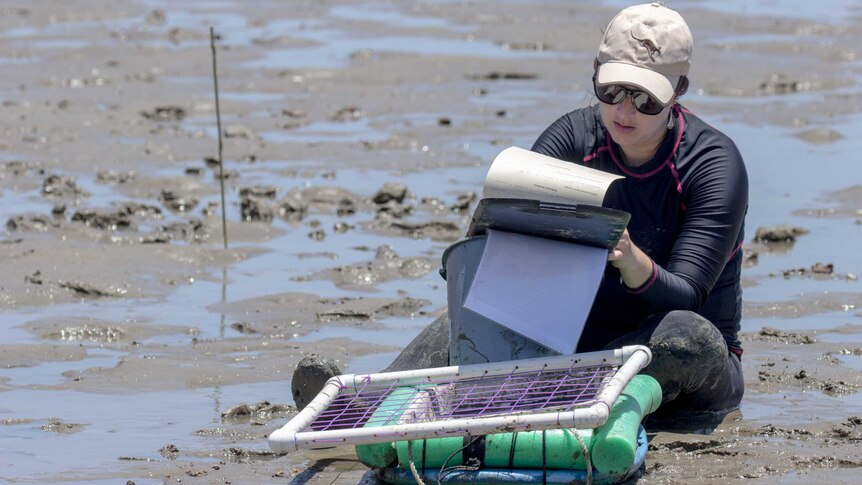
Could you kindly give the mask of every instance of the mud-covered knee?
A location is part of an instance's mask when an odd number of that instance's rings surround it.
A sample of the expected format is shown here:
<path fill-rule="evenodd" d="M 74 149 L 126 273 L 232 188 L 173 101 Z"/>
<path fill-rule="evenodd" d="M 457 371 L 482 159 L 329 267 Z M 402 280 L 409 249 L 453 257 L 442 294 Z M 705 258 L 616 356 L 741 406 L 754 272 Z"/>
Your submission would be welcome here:
<path fill-rule="evenodd" d="M 709 321 L 700 315 L 690 311 L 678 310 L 667 313 L 651 335 L 649 345 L 654 351 L 664 351 L 678 356 L 710 354 L 716 353 L 722 355 L 726 354 L 726 345 L 720 331 Z"/>

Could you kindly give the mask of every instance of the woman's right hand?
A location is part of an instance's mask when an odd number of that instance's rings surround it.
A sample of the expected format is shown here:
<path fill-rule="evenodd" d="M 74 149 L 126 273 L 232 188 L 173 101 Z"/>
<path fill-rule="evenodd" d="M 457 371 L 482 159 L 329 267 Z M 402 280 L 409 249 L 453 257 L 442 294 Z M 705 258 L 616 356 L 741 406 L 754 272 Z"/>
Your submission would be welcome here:
<path fill-rule="evenodd" d="M 625 228 L 615 248 L 609 250 L 608 261 L 620 270 L 621 277 L 625 285 L 629 288 L 640 288 L 652 276 L 653 270 L 653 262 L 631 239 L 628 230 Z"/>

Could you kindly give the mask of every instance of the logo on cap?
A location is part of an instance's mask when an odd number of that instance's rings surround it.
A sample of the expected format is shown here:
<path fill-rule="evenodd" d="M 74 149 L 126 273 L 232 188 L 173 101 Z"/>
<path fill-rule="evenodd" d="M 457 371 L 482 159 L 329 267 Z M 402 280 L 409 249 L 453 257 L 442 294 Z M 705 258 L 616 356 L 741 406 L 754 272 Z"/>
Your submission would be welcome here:
<path fill-rule="evenodd" d="M 655 45 L 653 41 L 649 39 L 641 39 L 635 36 L 633 32 L 630 31 L 630 35 L 644 47 L 647 51 L 649 57 L 651 61 L 655 62 L 654 54 L 656 53 L 661 54 L 661 48 Z"/>

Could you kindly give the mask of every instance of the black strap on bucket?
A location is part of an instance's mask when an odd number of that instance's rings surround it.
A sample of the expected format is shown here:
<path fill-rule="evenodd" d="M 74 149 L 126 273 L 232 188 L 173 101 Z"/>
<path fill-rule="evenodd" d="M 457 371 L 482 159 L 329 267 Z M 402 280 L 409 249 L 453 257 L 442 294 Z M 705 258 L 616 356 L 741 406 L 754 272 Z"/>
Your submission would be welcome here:
<path fill-rule="evenodd" d="M 471 465 L 471 460 L 474 462 L 484 463 L 485 459 L 486 445 L 486 435 L 476 436 L 472 436 L 468 435 L 463 437 L 463 442 L 462 463 L 465 465 Z"/>
<path fill-rule="evenodd" d="M 542 481 L 543 485 L 546 485 L 547 481 L 546 455 L 546 431 L 542 429 L 542 468 L 543 472 L 542 477 Z"/>
<path fill-rule="evenodd" d="M 514 468 L 514 458 L 515 452 L 518 433 L 513 431 L 512 436 L 512 441 L 510 449 L 509 460 L 509 469 Z"/>

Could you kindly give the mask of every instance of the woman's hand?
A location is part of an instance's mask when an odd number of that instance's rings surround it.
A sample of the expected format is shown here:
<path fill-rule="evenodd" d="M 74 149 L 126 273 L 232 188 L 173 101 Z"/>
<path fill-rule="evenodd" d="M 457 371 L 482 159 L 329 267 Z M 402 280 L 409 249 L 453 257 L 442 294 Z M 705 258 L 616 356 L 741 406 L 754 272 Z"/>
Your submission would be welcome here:
<path fill-rule="evenodd" d="M 626 287 L 633 289 L 641 287 L 652 276 L 653 270 L 653 262 L 645 253 L 632 242 L 627 228 L 621 236 L 619 241 L 614 249 L 610 250 L 608 256 L 608 261 L 620 270 L 621 276 Z"/>

